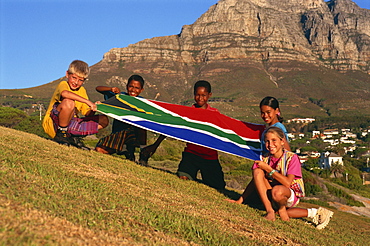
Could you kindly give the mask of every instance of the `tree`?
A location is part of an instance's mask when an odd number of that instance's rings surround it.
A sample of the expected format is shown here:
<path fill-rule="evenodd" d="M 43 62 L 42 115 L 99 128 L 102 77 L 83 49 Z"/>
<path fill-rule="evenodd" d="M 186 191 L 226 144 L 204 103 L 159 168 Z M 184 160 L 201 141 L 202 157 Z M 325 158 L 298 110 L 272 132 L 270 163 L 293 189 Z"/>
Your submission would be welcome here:
<path fill-rule="evenodd" d="M 301 153 L 312 152 L 318 151 L 317 150 L 314 146 L 308 145 L 310 146 L 305 146 L 301 148 Z"/>
<path fill-rule="evenodd" d="M 318 168 L 319 167 L 318 160 L 317 158 L 313 158 L 309 157 L 308 160 L 305 161 L 303 165 L 304 165 L 305 169 L 310 170 L 316 168 Z"/>
<path fill-rule="evenodd" d="M 359 158 L 369 149 L 362 147 L 361 149 L 360 147 L 356 149 L 353 151 L 353 153 L 355 156 L 355 157 Z"/>
<path fill-rule="evenodd" d="M 335 175 L 333 176 L 336 178 L 341 177 L 344 171 L 344 166 L 341 164 L 337 162 L 333 163 L 332 162 L 330 169 L 330 173 Z"/>
<path fill-rule="evenodd" d="M 321 138 L 316 138 L 318 139 L 315 139 L 310 142 L 310 146 L 314 148 L 319 152 L 324 152 L 326 148 L 327 148 L 329 144 L 324 142 L 323 141 Z"/>

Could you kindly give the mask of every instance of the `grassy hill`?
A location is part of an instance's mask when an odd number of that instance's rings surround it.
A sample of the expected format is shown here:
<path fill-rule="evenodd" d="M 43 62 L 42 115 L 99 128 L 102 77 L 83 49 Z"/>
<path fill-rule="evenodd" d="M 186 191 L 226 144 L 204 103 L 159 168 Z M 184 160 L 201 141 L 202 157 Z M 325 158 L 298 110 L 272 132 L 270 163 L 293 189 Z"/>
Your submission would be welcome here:
<path fill-rule="evenodd" d="M 59 145 L 49 140 L 30 134 L 6 128 L 0 127 L 0 245 L 191 245 L 350 245 L 365 245 L 369 243 L 370 219 L 334 210 L 335 214 L 328 227 L 323 230 L 317 230 L 307 219 L 295 219 L 285 223 L 279 219 L 274 222 L 266 221 L 263 217 L 265 212 L 248 206 L 228 203 L 224 199 L 228 196 L 236 196 L 234 191 L 222 193 L 196 182 L 180 180 L 170 172 L 148 167 L 142 167 L 114 156 L 108 156 Z M 316 205 L 301 203 L 303 207 Z"/>

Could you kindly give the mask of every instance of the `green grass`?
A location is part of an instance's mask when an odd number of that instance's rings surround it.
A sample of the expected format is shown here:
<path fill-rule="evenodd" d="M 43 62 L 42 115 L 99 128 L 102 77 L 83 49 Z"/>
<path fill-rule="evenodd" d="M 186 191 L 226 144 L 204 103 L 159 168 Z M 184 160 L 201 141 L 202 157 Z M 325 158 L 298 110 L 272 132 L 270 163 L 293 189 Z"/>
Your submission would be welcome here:
<path fill-rule="evenodd" d="M 158 168 L 143 167 L 120 158 L 58 145 L 52 141 L 19 131 L 0 127 L 0 245 L 161 245 L 278 245 L 282 244 L 295 245 L 364 245 L 368 243 L 368 235 L 370 231 L 370 219 L 335 210 L 334 216 L 328 227 L 320 231 L 315 229 L 308 219 L 295 219 L 285 223 L 278 218 L 275 222 L 266 221 L 263 217 L 265 212 L 245 205 L 239 205 L 226 202 L 224 194 L 234 194 L 231 190 L 222 193 L 196 182 L 180 180 L 171 172 L 163 171 Z M 300 206 L 318 206 L 301 202 Z M 240 167 L 239 173 L 247 172 Z"/>

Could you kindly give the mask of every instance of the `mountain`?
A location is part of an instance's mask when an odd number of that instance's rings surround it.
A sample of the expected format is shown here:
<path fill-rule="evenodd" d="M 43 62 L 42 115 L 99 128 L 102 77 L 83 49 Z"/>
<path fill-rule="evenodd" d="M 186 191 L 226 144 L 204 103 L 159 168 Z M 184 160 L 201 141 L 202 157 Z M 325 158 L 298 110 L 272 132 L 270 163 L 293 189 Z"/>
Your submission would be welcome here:
<path fill-rule="evenodd" d="M 91 67 L 91 76 L 85 86 L 89 92 L 92 100 L 103 99 L 94 89 L 97 85 L 105 85 L 124 87 L 127 79 L 133 72 L 142 75 L 146 80 L 144 96 L 149 98 L 176 103 L 189 104 L 192 100 L 192 86 L 198 79 L 206 79 L 213 85 L 214 105 L 227 115 L 245 120 L 259 120 L 258 102 L 265 96 L 276 96 L 280 101 L 283 114 L 287 117 L 302 117 L 356 115 L 369 115 L 370 101 L 370 19 L 370 10 L 360 8 L 350 0 L 285 0 L 274 1 L 266 0 L 220 0 L 192 24 L 183 26 L 181 34 L 147 39 L 123 48 L 114 48 L 105 53 L 102 60 Z M 58 80 L 46 85 L 21 91 L 27 94 L 35 95 L 42 90 L 44 96 L 50 97 Z"/>

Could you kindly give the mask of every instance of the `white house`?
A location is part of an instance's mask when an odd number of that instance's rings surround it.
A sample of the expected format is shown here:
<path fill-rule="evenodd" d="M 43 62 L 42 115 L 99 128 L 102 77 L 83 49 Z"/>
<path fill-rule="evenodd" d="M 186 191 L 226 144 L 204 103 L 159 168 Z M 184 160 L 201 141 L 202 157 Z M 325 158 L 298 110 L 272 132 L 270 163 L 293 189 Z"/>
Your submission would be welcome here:
<path fill-rule="evenodd" d="M 316 130 L 312 131 L 312 137 L 316 137 L 314 136 L 320 137 L 320 131 Z"/>
<path fill-rule="evenodd" d="M 343 138 L 341 138 L 340 141 L 341 143 L 350 144 L 354 144 L 357 142 L 355 140 L 351 140 Z"/>
<path fill-rule="evenodd" d="M 347 152 L 354 152 L 352 151 L 356 150 L 357 147 L 355 146 L 347 146 L 349 147 L 344 147 L 344 150 L 347 155 Z"/>
<path fill-rule="evenodd" d="M 330 136 L 334 135 L 338 135 L 339 133 L 338 129 L 327 129 L 323 131 L 323 134 L 327 135 L 327 137 L 330 137 L 328 135 L 332 135 Z"/>
<path fill-rule="evenodd" d="M 322 168 L 326 169 L 330 169 L 332 164 L 337 163 L 341 165 L 343 165 L 343 158 L 335 153 L 325 152 L 326 153 L 322 153 L 319 159 L 319 167 Z"/>
<path fill-rule="evenodd" d="M 295 140 L 295 135 L 292 133 L 288 133 L 288 138 L 291 140 Z"/>
<path fill-rule="evenodd" d="M 345 137 L 349 138 L 353 138 L 353 139 L 357 138 L 357 135 L 353 133 L 348 133 L 348 131 L 345 135 Z"/>
<path fill-rule="evenodd" d="M 341 129 L 342 134 L 350 133 L 351 131 L 351 129 Z"/>
<path fill-rule="evenodd" d="M 287 120 L 288 123 L 292 122 L 301 123 L 311 123 L 315 121 L 315 119 L 313 118 L 295 118 L 293 119 Z"/>
<path fill-rule="evenodd" d="M 339 144 L 339 140 L 337 139 L 324 139 L 323 142 L 330 143 L 330 145 L 338 145 Z"/>

